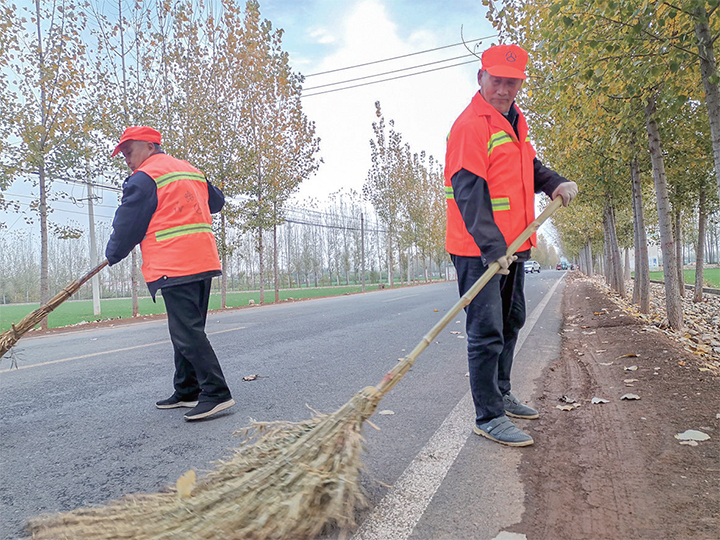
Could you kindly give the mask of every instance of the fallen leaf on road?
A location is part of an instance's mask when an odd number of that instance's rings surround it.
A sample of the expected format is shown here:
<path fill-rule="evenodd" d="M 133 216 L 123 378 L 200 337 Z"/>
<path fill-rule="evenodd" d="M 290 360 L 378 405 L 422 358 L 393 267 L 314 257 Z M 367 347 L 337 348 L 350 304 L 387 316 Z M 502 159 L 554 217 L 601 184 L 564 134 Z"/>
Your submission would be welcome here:
<path fill-rule="evenodd" d="M 460 339 L 464 339 L 464 336 L 462 335 L 458 335 L 457 338 Z"/>
<path fill-rule="evenodd" d="M 395 414 L 394 411 L 390 410 L 383 410 L 378 412 L 379 415 L 393 415 Z"/>
<path fill-rule="evenodd" d="M 582 333 L 586 335 L 592 335 L 597 333 L 594 331 L 588 331 L 590 332 L 585 331 L 585 332 Z"/>
<path fill-rule="evenodd" d="M 592 404 L 596 404 L 609 403 L 609 400 L 602 398 L 597 397 L 593 397 L 591 401 Z"/>
<path fill-rule="evenodd" d="M 686 362 L 681 360 L 677 362 L 678 365 L 682 367 L 686 365 Z"/>
<path fill-rule="evenodd" d="M 637 358 L 641 355 L 634 353 L 630 353 L 619 356 L 617 359 L 626 358 Z"/>
<path fill-rule="evenodd" d="M 564 395 L 559 398 L 559 401 L 566 403 L 576 403 L 576 400 L 572 398 L 565 395 Z"/>
<path fill-rule="evenodd" d="M 242 378 L 242 380 L 247 382 L 257 380 L 259 376 L 257 374 L 253 374 L 253 375 L 246 376 Z"/>
<path fill-rule="evenodd" d="M 698 430 L 689 429 L 682 433 L 676 434 L 675 437 L 677 439 L 682 440 L 705 441 L 711 437 L 707 434 Z"/>
<path fill-rule="evenodd" d="M 451 334 L 461 334 L 461 332 L 459 331 L 450 331 Z"/>
<path fill-rule="evenodd" d="M 193 488 L 196 482 L 196 475 L 194 470 L 189 470 L 180 477 L 176 483 L 176 487 L 178 494 L 181 498 L 186 498 L 190 497 Z"/>
<path fill-rule="evenodd" d="M 604 366 L 608 366 L 613 364 L 613 362 L 600 362 L 599 364 Z"/>
<path fill-rule="evenodd" d="M 599 349 L 601 350 L 597 350 L 594 352 L 599 353 L 603 353 L 607 351 L 604 349 Z"/>
<path fill-rule="evenodd" d="M 638 395 L 630 393 L 628 393 L 620 397 L 621 400 L 637 400 L 642 399 Z"/>
<path fill-rule="evenodd" d="M 628 366 L 624 367 L 624 370 L 627 371 L 636 371 L 638 368 L 638 366 L 634 365 L 630 366 Z"/>
<path fill-rule="evenodd" d="M 698 445 L 697 441 L 693 440 L 681 440 L 679 443 L 679 444 L 684 445 L 694 446 L 698 446 Z"/>
<path fill-rule="evenodd" d="M 564 411 L 571 411 L 575 409 L 575 406 L 573 405 L 556 405 L 556 408 L 561 410 Z"/>
<path fill-rule="evenodd" d="M 438 309 L 435 309 L 432 311 L 437 312 L 438 312 Z"/>
<path fill-rule="evenodd" d="M 622 382 L 627 383 L 639 382 L 639 380 L 637 379 L 626 379 Z"/>

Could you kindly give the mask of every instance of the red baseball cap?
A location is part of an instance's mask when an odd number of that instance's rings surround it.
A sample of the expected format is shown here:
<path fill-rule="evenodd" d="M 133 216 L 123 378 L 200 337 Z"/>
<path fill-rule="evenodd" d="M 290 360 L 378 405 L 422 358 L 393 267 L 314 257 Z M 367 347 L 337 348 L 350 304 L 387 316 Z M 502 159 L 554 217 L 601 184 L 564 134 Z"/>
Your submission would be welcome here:
<path fill-rule="evenodd" d="M 491 75 L 498 77 L 505 77 L 519 79 L 526 79 L 525 69 L 528 61 L 528 53 L 523 49 L 516 45 L 499 45 L 491 47 L 483 52 L 481 59 L 482 63 L 482 69 L 486 71 Z"/>
<path fill-rule="evenodd" d="M 132 126 L 125 129 L 120 139 L 111 156 L 112 157 L 116 156 L 120 151 L 120 147 L 124 142 L 133 140 L 136 141 L 140 141 L 161 144 L 161 133 L 154 129 L 146 126 Z"/>

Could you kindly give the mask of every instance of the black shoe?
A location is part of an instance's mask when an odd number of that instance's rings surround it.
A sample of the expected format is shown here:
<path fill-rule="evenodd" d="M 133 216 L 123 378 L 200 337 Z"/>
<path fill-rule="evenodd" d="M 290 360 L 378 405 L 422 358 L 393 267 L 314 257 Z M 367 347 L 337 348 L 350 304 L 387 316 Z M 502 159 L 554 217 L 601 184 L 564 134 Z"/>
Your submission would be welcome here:
<path fill-rule="evenodd" d="M 203 419 L 229 408 L 236 404 L 232 398 L 228 400 L 220 403 L 214 402 L 201 402 L 184 416 L 185 420 L 192 421 Z"/>
<path fill-rule="evenodd" d="M 193 400 L 185 399 L 181 399 L 173 395 L 169 398 L 156 402 L 156 407 L 160 409 L 166 409 L 179 408 L 183 407 L 190 408 L 196 407 L 198 403 L 197 399 Z"/>

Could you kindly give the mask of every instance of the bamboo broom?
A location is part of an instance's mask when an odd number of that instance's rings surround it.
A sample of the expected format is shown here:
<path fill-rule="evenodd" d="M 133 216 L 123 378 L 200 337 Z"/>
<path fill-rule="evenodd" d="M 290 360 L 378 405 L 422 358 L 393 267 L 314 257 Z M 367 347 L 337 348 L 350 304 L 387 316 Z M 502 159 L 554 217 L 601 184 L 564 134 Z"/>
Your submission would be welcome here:
<path fill-rule="evenodd" d="M 363 439 L 361 433 L 362 424 L 374 413 L 380 400 L 409 370 L 418 356 L 499 270 L 499 263 L 493 262 L 473 286 L 428 333 L 409 355 L 403 359 L 375 386 L 368 386 L 353 396 L 349 402 L 332 414 L 320 415 L 303 422 L 256 422 L 235 434 L 244 438 L 232 457 L 217 463 L 215 469 L 195 483 L 192 470 L 181 477 L 176 486 L 160 493 L 129 495 L 103 506 L 34 518 L 29 521 L 29 529 L 34 539 L 113 540 L 171 540 L 305 539 L 312 538 L 334 526 L 345 532 L 355 527 L 355 511 L 367 504 L 359 480 Z M 510 256 L 562 205 L 562 199 L 557 197 L 507 249 Z"/>
<path fill-rule="evenodd" d="M 80 287 L 103 269 L 108 263 L 107 259 L 80 278 L 69 284 L 45 304 L 24 317 L 17 325 L 13 324 L 11 329 L 0 335 L 0 358 L 2 358 L 6 352 L 10 350 L 24 334 L 38 324 L 51 312 L 80 289 Z"/>

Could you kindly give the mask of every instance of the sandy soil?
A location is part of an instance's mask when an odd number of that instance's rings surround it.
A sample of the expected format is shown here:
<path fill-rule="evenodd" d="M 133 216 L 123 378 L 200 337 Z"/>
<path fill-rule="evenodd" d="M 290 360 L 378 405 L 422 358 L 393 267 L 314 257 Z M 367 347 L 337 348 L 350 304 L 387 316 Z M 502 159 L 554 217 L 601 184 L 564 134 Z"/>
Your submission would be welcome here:
<path fill-rule="evenodd" d="M 533 540 L 673 539 L 716 540 L 720 537 L 720 377 L 704 357 L 688 349 L 684 343 L 622 309 L 594 282 L 575 273 L 569 275 L 563 299 L 563 352 L 546 373 L 535 402 L 541 404 L 541 419 L 528 425 L 536 443 L 525 455 L 520 469 L 526 486 L 526 510 L 522 522 L 511 529 Z M 690 429 L 702 431 L 711 437 L 694 445 L 681 444 L 675 435 Z M 637 394 L 639 400 L 620 399 L 627 393 Z M 607 403 L 592 404 L 593 397 L 607 399 Z M 556 407 L 567 405 L 576 407 L 566 411 Z"/>

